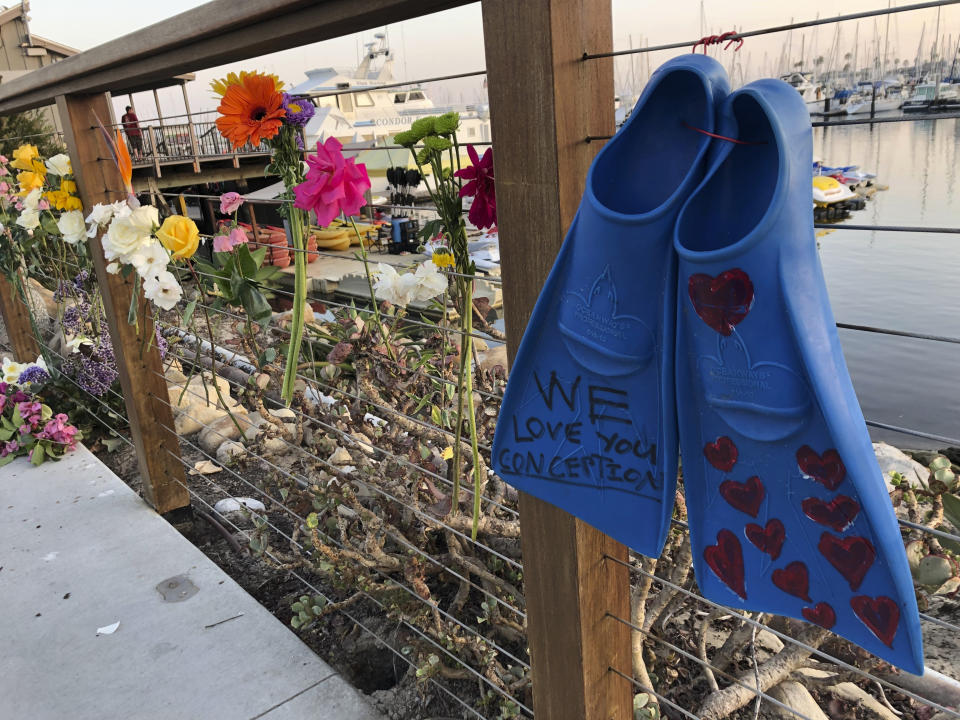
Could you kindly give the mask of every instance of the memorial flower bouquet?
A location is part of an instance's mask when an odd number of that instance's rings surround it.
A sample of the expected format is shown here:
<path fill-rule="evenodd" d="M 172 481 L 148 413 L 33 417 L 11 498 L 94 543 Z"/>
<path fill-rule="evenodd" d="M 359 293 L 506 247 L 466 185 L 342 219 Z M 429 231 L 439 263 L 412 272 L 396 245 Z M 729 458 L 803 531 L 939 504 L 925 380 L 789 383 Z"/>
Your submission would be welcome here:
<path fill-rule="evenodd" d="M 458 507 L 461 442 L 465 404 L 473 459 L 474 502 L 473 507 L 473 535 L 475 539 L 479 521 L 481 489 L 487 478 L 481 477 L 473 393 L 472 352 L 473 317 L 473 283 L 476 267 L 469 255 L 463 209 L 463 197 L 474 197 L 467 219 L 478 228 L 494 227 L 496 220 L 492 148 L 480 157 L 473 146 L 466 147 L 472 165 L 460 168 L 460 146 L 458 142 L 459 113 L 451 112 L 438 116 L 421 118 L 414 122 L 409 130 L 395 135 L 395 142 L 409 149 L 439 214 L 437 224 L 425 228 L 430 235 L 438 233 L 443 241 L 434 252 L 434 265 L 449 269 L 454 301 L 459 316 L 461 340 L 460 361 L 457 386 L 457 420 L 453 450 L 454 484 L 451 511 L 456 512 Z"/>
<path fill-rule="evenodd" d="M 0 382 L 0 467 L 21 456 L 27 456 L 33 465 L 39 465 L 47 459 L 60 459 L 68 450 L 73 450 L 82 436 L 78 429 L 69 423 L 69 417 L 63 413 L 54 414 L 50 406 L 43 403 L 38 395 L 17 383 Z"/>
<path fill-rule="evenodd" d="M 233 73 L 210 84 L 214 93 L 221 97 L 216 124 L 221 135 L 229 141 L 235 150 L 249 144 L 256 146 L 266 141 L 272 149 L 271 165 L 266 170 L 280 176 L 286 188 L 286 200 L 293 200 L 294 189 L 305 182 L 306 176 L 301 158 L 304 147 L 302 129 L 314 114 L 315 108 L 308 99 L 293 96 L 283 91 L 283 84 L 275 75 L 243 71 L 238 74 Z M 295 279 L 290 335 L 281 395 L 288 405 L 292 400 L 304 329 L 306 297 L 306 244 L 305 237 L 306 219 L 302 204 L 288 204 L 283 205 L 282 212 L 288 223 L 295 256 Z"/>

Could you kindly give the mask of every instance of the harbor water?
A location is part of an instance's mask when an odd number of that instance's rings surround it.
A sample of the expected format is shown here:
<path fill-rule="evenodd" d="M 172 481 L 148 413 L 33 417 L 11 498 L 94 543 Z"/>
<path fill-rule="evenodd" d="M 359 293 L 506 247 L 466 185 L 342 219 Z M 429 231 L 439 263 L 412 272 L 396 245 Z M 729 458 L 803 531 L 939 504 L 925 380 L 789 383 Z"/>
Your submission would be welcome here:
<path fill-rule="evenodd" d="M 837 322 L 960 338 L 960 234 L 948 234 L 844 229 L 842 223 L 819 238 L 820 253 Z M 846 224 L 942 227 L 960 227 L 960 120 L 944 119 L 814 129 L 814 155 L 832 166 L 855 164 L 878 175 L 877 182 L 890 188 L 875 195 L 863 210 L 852 214 Z M 866 419 L 960 440 L 960 344 L 841 329 L 839 339 Z M 872 437 L 906 448 L 942 448 L 950 443 L 871 428 Z"/>

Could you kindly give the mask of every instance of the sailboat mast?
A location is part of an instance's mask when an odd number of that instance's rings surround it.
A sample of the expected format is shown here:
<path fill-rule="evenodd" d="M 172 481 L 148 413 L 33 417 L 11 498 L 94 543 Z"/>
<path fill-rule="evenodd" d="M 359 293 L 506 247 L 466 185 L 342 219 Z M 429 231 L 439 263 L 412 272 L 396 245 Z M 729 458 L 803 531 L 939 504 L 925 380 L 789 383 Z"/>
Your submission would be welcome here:
<path fill-rule="evenodd" d="M 881 64 L 881 71 L 880 78 L 881 84 L 884 82 L 889 42 L 890 13 L 888 13 L 886 17 L 884 46 Z M 892 0 L 888 0 L 888 9 L 892 8 Z"/>

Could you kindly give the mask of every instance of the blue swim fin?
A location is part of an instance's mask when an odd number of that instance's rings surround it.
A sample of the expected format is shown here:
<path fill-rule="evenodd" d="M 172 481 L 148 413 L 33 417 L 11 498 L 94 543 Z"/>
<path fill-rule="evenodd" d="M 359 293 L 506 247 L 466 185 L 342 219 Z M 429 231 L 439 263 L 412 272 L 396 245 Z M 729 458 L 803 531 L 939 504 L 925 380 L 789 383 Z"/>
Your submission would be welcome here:
<path fill-rule="evenodd" d="M 517 488 L 560 507 L 647 555 L 659 555 L 669 524 L 675 493 L 677 462 L 673 348 L 675 332 L 676 264 L 671 242 L 674 224 L 681 204 L 703 176 L 709 139 L 688 126 L 713 131 L 715 109 L 729 91 L 725 72 L 714 59 L 690 54 L 671 60 L 655 72 L 627 122 L 597 155 L 590 169 L 582 202 L 537 302 L 510 373 L 493 443 L 492 464 L 501 477 Z"/>
<path fill-rule="evenodd" d="M 702 594 L 724 605 L 800 618 L 822 625 L 889 662 L 916 674 L 923 672 L 922 638 L 912 580 L 898 525 L 844 361 L 816 248 L 810 203 L 812 140 L 808 112 L 795 89 L 777 80 L 759 80 L 731 94 L 718 113 L 719 134 L 740 140 L 741 144 L 725 143 L 712 159 L 706 177 L 686 203 L 678 218 L 675 241 L 678 259 L 677 403 L 683 471 L 695 572 Z"/>

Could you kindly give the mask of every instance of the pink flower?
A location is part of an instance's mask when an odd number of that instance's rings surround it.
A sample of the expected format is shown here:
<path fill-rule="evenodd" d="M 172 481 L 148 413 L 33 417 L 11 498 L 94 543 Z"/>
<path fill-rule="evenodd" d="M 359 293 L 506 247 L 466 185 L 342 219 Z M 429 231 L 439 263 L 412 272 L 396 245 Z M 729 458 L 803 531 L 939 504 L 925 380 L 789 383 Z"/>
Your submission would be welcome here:
<path fill-rule="evenodd" d="M 49 202 L 45 199 L 41 199 L 38 203 L 38 210 L 49 210 L 50 206 Z"/>
<path fill-rule="evenodd" d="M 293 188 L 296 198 L 294 206 L 301 209 L 315 212 L 319 226 L 326 226 L 342 211 L 346 216 L 357 215 L 364 204 L 364 194 L 370 187 L 370 181 L 364 164 L 356 164 L 356 158 L 344 159 L 342 152 L 342 144 L 331 136 L 322 145 L 318 142 L 316 155 L 307 155 L 306 160 L 309 167 L 305 181 Z"/>
<path fill-rule="evenodd" d="M 224 214 L 233 214 L 246 201 L 238 192 L 228 192 L 221 195 L 220 200 L 220 212 Z"/>
<path fill-rule="evenodd" d="M 0 444 L 0 457 L 5 457 L 11 453 L 17 451 L 20 447 L 18 441 L 12 440 L 4 443 Z"/>
<path fill-rule="evenodd" d="M 10 173 L 9 169 L 4 165 L 0 165 L 0 176 L 8 176 Z M 7 160 L 2 161 L 5 163 L 6 161 Z"/>
<path fill-rule="evenodd" d="M 244 230 L 238 227 L 234 227 L 228 235 L 218 235 L 213 238 L 213 248 L 215 252 L 229 252 L 238 245 L 246 243 L 248 239 Z"/>
<path fill-rule="evenodd" d="M 492 147 L 488 148 L 482 157 L 479 157 L 474 147 L 470 144 L 467 149 L 472 165 L 464 168 L 454 173 L 455 177 L 461 178 L 469 181 L 460 188 L 459 197 L 473 197 L 474 199 L 468 214 L 469 221 L 478 228 L 486 228 L 494 226 L 497 222 Z"/>
<path fill-rule="evenodd" d="M 4 181 L 0 183 L 0 193 L 1 193 L 5 194 L 9 192 L 10 188 L 8 183 Z"/>

